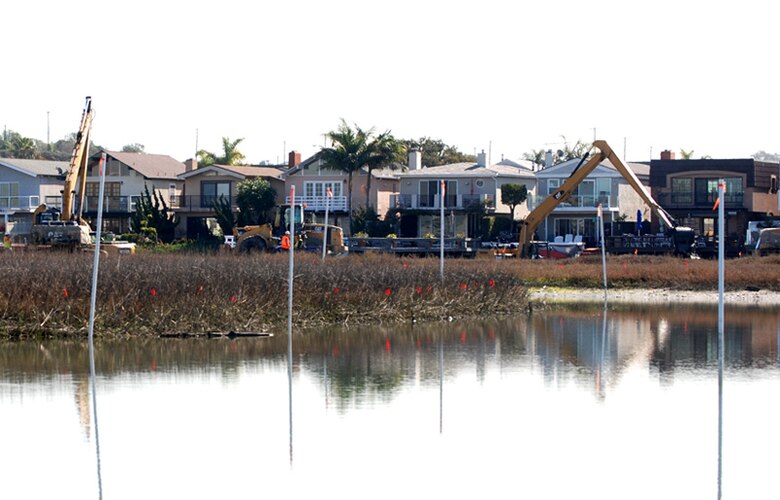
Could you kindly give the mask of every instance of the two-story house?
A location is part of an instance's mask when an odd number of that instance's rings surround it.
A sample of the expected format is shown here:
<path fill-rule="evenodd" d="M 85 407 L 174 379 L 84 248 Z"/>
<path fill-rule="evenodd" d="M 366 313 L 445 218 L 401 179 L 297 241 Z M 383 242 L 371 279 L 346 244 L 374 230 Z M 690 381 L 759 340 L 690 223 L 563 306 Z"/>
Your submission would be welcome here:
<path fill-rule="evenodd" d="M 409 154 L 409 163 L 407 172 L 399 174 L 399 193 L 391 197 L 391 205 L 399 209 L 401 214 L 400 231 L 402 237 L 419 237 L 429 234 L 439 234 L 442 202 L 444 204 L 445 220 L 445 235 L 451 237 L 462 235 L 468 237 L 480 237 L 482 233 L 482 219 L 486 213 L 510 213 L 509 207 L 501 203 L 501 186 L 505 184 L 525 184 L 530 196 L 536 189 L 536 178 L 530 168 L 517 163 L 506 161 L 488 166 L 485 152 L 478 154 L 476 163 L 467 162 L 424 168 L 421 163 L 421 152 L 412 150 Z M 528 213 L 525 206 L 516 208 L 515 218 L 522 218 Z M 444 182 L 444 195 L 442 200 L 442 182 Z"/>
<path fill-rule="evenodd" d="M 178 179 L 184 183 L 181 194 L 172 199 L 172 206 L 181 221 L 176 229 L 177 237 L 185 237 L 189 239 L 199 239 L 214 233 L 217 227 L 214 210 L 214 204 L 221 196 L 228 200 L 235 212 L 238 208 L 236 197 L 239 183 L 259 177 L 268 181 L 276 193 L 276 204 L 284 204 L 285 186 L 281 176 L 287 168 L 283 166 L 251 166 L 211 165 L 198 168 L 196 163 L 188 160 L 186 171 L 178 175 Z"/>
<path fill-rule="evenodd" d="M 605 233 L 610 234 L 611 223 L 620 219 L 636 220 L 638 210 L 646 221 L 651 217 L 650 209 L 616 169 L 606 160 L 597 166 L 577 187 L 568 200 L 558 205 L 537 230 L 536 239 L 553 242 L 556 236 L 579 235 L 587 245 L 594 245 L 599 241 L 597 218 L 598 207 L 601 203 L 605 221 Z M 531 211 L 563 185 L 580 162 L 580 159 L 573 159 L 540 170 L 535 172 L 539 188 L 534 196 L 529 196 L 528 204 Z M 627 163 L 627 167 L 633 171 L 644 185 L 648 185 L 649 175 L 649 166 L 641 163 Z"/>
<path fill-rule="evenodd" d="M 106 151 L 105 179 L 102 222 L 102 230 L 120 234 L 128 232 L 130 228 L 130 218 L 135 209 L 135 204 L 147 187 L 151 194 L 156 191 L 161 198 L 167 203 L 181 191 L 181 181 L 176 177 L 186 169 L 184 164 L 167 155 L 142 153 Z M 97 215 L 100 178 L 98 168 L 101 154 L 96 154 L 89 158 L 83 213 L 84 217 L 94 225 Z"/>
<path fill-rule="evenodd" d="M 369 186 L 367 169 L 362 169 L 353 173 L 352 184 L 352 196 L 349 200 L 348 175 L 344 172 L 327 167 L 320 158 L 321 154 L 317 153 L 293 167 L 283 174 L 285 185 L 285 203 L 290 203 L 289 194 L 291 187 L 295 185 L 296 203 L 304 203 L 306 218 L 318 222 L 323 222 L 326 206 L 328 210 L 330 224 L 342 226 L 345 235 L 351 234 L 348 222 L 349 212 L 366 205 L 366 199 L 379 217 L 384 217 L 391 207 L 391 196 L 398 192 L 399 176 L 403 168 L 389 168 L 373 169 L 371 173 L 371 181 Z M 327 198 L 327 192 L 329 188 L 333 196 Z"/>
<path fill-rule="evenodd" d="M 26 159 L 20 159 L 0 158 L 0 214 L 2 214 L 2 231 L 10 230 L 11 223 L 18 225 L 13 233 L 22 234 L 29 233 L 32 222 L 32 213 L 41 203 L 46 203 L 50 206 L 61 208 L 61 195 L 64 183 L 64 178 L 69 166 L 69 162 Z M 29 212 L 29 217 L 22 216 Z"/>
<path fill-rule="evenodd" d="M 677 160 L 672 151 L 662 151 L 660 160 L 652 160 L 650 164 L 650 185 L 653 197 L 682 225 L 692 227 L 697 234 L 703 236 L 714 236 L 717 232 L 717 212 L 712 210 L 718 195 L 718 185 L 720 178 L 725 181 L 724 205 L 726 216 L 726 237 L 739 239 L 745 236 L 748 222 L 752 220 L 764 220 L 770 213 L 776 215 L 778 210 L 778 163 L 761 161 L 753 159 L 711 159 Z"/>

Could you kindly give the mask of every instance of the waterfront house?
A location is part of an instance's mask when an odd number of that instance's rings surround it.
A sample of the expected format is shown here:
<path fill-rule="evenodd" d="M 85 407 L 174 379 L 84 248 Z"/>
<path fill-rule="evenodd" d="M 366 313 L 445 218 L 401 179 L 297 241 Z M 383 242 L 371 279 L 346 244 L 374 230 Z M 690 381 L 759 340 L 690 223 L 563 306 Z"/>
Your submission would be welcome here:
<path fill-rule="evenodd" d="M 69 166 L 69 162 L 27 159 L 0 158 L 0 214 L 2 214 L 2 231 L 10 230 L 13 225 L 17 226 L 13 232 L 17 234 L 28 234 L 32 221 L 32 213 L 40 204 L 45 203 L 55 207 L 61 208 L 61 195 L 64 183 L 64 178 Z M 30 214 L 26 218 L 23 214 Z"/>

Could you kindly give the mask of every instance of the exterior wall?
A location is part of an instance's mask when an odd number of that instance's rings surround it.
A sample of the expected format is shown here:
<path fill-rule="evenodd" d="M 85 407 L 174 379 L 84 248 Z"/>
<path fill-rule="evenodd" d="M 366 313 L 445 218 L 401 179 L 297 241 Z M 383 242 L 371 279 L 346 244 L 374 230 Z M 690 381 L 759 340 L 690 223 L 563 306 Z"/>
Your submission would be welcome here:
<path fill-rule="evenodd" d="M 528 200 L 536 194 L 536 181 L 532 179 L 502 179 L 498 181 L 498 185 L 495 191 L 495 213 L 509 214 L 510 210 L 509 206 L 501 203 L 501 186 L 505 184 L 518 184 L 526 186 L 528 193 Z M 519 220 L 524 219 L 530 212 L 527 201 L 515 208 L 514 220 Z"/>
<path fill-rule="evenodd" d="M 0 198 L 0 213 L 13 213 L 19 211 L 32 211 L 40 204 L 44 203 L 47 197 L 60 197 L 63 186 L 63 182 L 54 177 L 46 177 L 42 176 L 34 177 L 30 176 L 6 167 L 0 166 L 0 182 L 7 183 L 18 183 L 18 195 Z"/>

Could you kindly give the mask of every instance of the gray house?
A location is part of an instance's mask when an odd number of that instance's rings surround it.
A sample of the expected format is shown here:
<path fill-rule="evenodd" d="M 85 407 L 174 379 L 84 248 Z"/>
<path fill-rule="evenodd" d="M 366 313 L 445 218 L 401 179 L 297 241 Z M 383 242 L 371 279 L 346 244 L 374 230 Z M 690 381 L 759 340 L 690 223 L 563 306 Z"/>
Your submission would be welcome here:
<path fill-rule="evenodd" d="M 64 178 L 70 165 L 68 161 L 58 161 L 0 158 L 0 214 L 2 214 L 2 232 L 10 232 L 15 222 L 17 226 L 14 232 L 24 231 L 25 227 L 30 225 L 32 220 L 31 214 L 40 204 L 44 203 L 48 205 L 61 207 L 61 200 Z"/>

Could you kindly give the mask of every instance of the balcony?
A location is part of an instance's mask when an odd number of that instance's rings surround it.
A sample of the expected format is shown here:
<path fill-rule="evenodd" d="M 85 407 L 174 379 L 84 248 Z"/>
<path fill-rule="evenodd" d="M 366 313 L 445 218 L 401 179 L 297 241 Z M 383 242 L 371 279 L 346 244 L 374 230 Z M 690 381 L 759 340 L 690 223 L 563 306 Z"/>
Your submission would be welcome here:
<path fill-rule="evenodd" d="M 301 196 L 295 195 L 295 204 L 305 204 L 304 211 L 324 212 L 327 205 L 328 211 L 333 212 L 338 211 L 343 212 L 347 212 L 347 196 L 334 196 L 330 197 L 324 196 Z M 290 198 L 288 195 L 285 199 L 285 203 L 290 204 Z"/>
<path fill-rule="evenodd" d="M 579 195 L 573 194 L 565 201 L 559 204 L 554 211 L 589 211 L 596 210 L 600 203 L 605 210 L 618 210 L 619 204 L 619 200 L 617 195 Z M 533 210 L 539 206 L 544 200 L 548 198 L 548 195 L 529 195 L 527 202 L 528 210 Z"/>
<path fill-rule="evenodd" d="M 395 194 L 390 196 L 390 206 L 404 209 L 427 210 L 438 210 L 441 208 L 440 201 L 440 196 L 436 195 L 404 194 Z M 489 209 L 495 209 L 495 195 L 487 194 L 482 195 L 445 195 L 444 204 L 445 209 L 460 210 L 467 210 L 478 209 L 482 207 Z"/>
<path fill-rule="evenodd" d="M 657 202 L 666 209 L 711 209 L 718 197 L 717 193 L 699 193 L 695 194 L 688 192 L 664 192 L 655 194 Z M 724 207 L 730 209 L 739 209 L 744 207 L 744 192 L 730 192 L 726 191 L 724 198 Z"/>
<path fill-rule="evenodd" d="M 214 196 L 210 195 L 206 196 L 196 195 L 177 195 L 170 198 L 169 207 L 180 211 L 195 212 L 213 212 L 214 203 L 220 198 L 228 198 L 232 207 L 236 208 L 236 197 Z"/>
<path fill-rule="evenodd" d="M 103 207 L 103 213 L 123 213 L 128 214 L 135 211 L 136 204 L 140 196 L 104 196 Z M 97 213 L 99 202 L 99 196 L 85 196 L 83 213 Z"/>
<path fill-rule="evenodd" d="M 34 195 L 36 196 L 0 196 L 0 212 L 5 213 L 11 213 L 17 211 L 32 211 L 40 205 L 40 196 Z"/>

